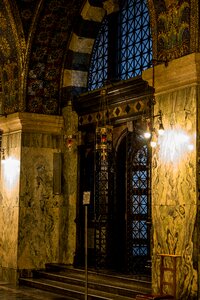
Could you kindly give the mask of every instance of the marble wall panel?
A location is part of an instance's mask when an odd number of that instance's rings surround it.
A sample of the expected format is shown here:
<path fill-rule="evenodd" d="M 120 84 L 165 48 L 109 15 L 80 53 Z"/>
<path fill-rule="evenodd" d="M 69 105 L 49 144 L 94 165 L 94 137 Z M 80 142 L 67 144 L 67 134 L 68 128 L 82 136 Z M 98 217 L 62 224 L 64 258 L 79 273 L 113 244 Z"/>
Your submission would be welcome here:
<path fill-rule="evenodd" d="M 17 268 L 17 250 L 18 241 L 17 243 L 18 231 L 18 220 L 19 218 L 18 207 L 5 207 L 1 206 L 1 214 L 0 225 L 1 229 L 0 244 L 0 263 L 1 267 L 5 267 L 15 269 Z"/>
<path fill-rule="evenodd" d="M 18 266 L 20 269 L 43 268 L 46 262 L 58 262 L 59 254 L 59 245 L 60 241 L 59 236 L 60 216 L 60 212 L 62 205 L 62 195 L 53 195 L 53 151 L 51 148 L 29 147 L 22 147 L 22 167 L 21 174 L 20 197 L 19 239 L 19 246 L 18 253 L 19 257 Z M 40 143 L 36 141 L 36 144 Z"/>
<path fill-rule="evenodd" d="M 197 212 L 196 165 L 196 87 L 193 86 L 157 96 L 156 99 L 155 113 L 161 109 L 163 113 L 163 121 L 165 128 L 165 136 L 158 139 L 159 147 L 153 150 L 152 169 L 152 212 L 153 234 L 153 289 L 158 292 L 160 287 L 160 261 L 159 254 L 166 254 L 181 255 L 177 260 L 178 264 L 177 277 L 177 295 L 178 299 L 192 299 L 197 296 L 197 269 L 194 263 L 194 236 Z M 172 274 L 166 273 L 167 280 L 172 281 Z M 188 147 L 192 143 L 194 148 L 191 152 Z M 172 264 L 169 258 L 165 263 Z M 167 287 L 166 292 L 171 293 L 171 290 Z"/>
<path fill-rule="evenodd" d="M 1 169 L 0 192 L 0 277 L 5 280 L 13 281 L 16 277 L 17 263 L 18 239 L 19 208 L 19 187 L 20 165 L 20 133 L 16 133 L 12 134 L 7 134 L 3 135 L 2 142 L 2 147 L 5 151 L 5 160 L 1 160 Z"/>
<path fill-rule="evenodd" d="M 63 114 L 65 122 L 65 137 L 74 136 L 71 148 L 67 147 L 67 143 L 65 141 L 63 170 L 64 184 L 64 199 L 62 215 L 61 222 L 61 236 L 64 237 L 62 245 L 60 245 L 60 260 L 66 263 L 71 264 L 73 263 L 76 249 L 76 218 L 77 196 L 77 187 L 78 171 L 77 167 L 78 161 L 78 152 L 77 148 L 79 143 L 78 124 L 78 119 L 77 114 L 73 111 L 70 102 L 69 105 L 63 109 Z"/>

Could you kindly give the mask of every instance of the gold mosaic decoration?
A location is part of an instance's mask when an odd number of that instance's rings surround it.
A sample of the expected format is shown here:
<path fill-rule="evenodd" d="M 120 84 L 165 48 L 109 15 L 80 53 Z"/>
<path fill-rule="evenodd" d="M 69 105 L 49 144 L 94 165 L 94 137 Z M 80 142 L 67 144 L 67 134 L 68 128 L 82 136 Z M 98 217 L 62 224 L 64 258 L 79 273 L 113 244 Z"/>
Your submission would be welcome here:
<path fill-rule="evenodd" d="M 169 60 L 177 58 L 187 54 L 189 51 L 189 24 L 183 18 L 184 13 L 185 9 L 189 9 L 189 2 L 184 2 L 179 6 L 176 4 L 172 4 L 172 0 L 169 7 L 167 11 L 162 13 L 158 17 L 158 26 L 163 29 L 158 33 L 158 47 L 160 47 L 158 57 L 160 59 L 167 59 Z"/>
<path fill-rule="evenodd" d="M 4 31 L 7 27 L 7 22 L 5 17 L 0 11 L 0 26 Z"/>
<path fill-rule="evenodd" d="M 8 58 L 10 56 L 11 52 L 10 46 L 6 38 L 1 36 L 0 37 L 0 50 L 4 56 Z"/>

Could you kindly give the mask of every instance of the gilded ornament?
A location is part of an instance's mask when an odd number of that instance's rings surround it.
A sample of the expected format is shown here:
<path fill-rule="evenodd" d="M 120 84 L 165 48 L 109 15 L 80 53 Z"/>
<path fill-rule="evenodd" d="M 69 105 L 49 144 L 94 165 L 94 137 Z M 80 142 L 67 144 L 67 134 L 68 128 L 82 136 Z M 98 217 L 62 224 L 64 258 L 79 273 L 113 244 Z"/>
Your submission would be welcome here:
<path fill-rule="evenodd" d="M 0 25 L 1 29 L 6 30 L 7 26 L 7 22 L 5 17 L 0 11 Z"/>
<path fill-rule="evenodd" d="M 1 36 L 0 37 L 0 49 L 4 56 L 8 58 L 10 56 L 11 52 L 10 46 L 6 38 Z"/>
<path fill-rule="evenodd" d="M 173 59 L 181 56 L 186 54 L 189 50 L 189 22 L 184 21 L 184 16 L 185 10 L 189 9 L 189 3 L 184 1 L 180 7 L 176 5 L 170 6 L 169 10 L 160 14 L 158 18 L 158 25 L 159 29 L 158 38 L 158 47 L 160 47 L 159 52 L 159 59 Z"/>

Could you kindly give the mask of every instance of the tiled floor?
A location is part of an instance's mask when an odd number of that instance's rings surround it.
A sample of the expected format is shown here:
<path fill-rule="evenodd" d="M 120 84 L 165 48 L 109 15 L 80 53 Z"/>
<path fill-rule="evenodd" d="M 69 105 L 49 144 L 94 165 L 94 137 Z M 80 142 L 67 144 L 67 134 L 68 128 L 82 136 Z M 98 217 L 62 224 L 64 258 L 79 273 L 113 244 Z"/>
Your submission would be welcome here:
<path fill-rule="evenodd" d="M 43 291 L 32 288 L 26 287 L 17 287 L 13 285 L 4 282 L 0 282 L 0 300 L 64 300 L 64 299 L 68 300 L 72 300 L 73 299 L 66 296 L 59 295 Z"/>

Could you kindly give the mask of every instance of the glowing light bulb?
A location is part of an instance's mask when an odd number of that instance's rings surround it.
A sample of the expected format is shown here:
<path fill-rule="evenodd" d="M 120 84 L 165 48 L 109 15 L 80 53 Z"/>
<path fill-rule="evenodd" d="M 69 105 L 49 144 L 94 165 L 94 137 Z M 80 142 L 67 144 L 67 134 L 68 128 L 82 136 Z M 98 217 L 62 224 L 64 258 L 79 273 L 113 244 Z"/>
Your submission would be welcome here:
<path fill-rule="evenodd" d="M 160 123 L 159 126 L 158 133 L 160 136 L 164 135 L 164 127 L 162 123 Z"/>
<path fill-rule="evenodd" d="M 151 135 L 150 131 L 146 131 L 145 133 L 144 131 L 144 136 L 147 140 L 148 139 L 152 136 Z"/>
<path fill-rule="evenodd" d="M 189 151 L 193 151 L 194 149 L 194 145 L 192 144 L 188 144 L 188 149 Z"/>
<path fill-rule="evenodd" d="M 157 146 L 157 139 L 155 131 L 153 131 L 152 136 L 152 138 L 150 142 L 151 147 L 154 148 Z"/>

